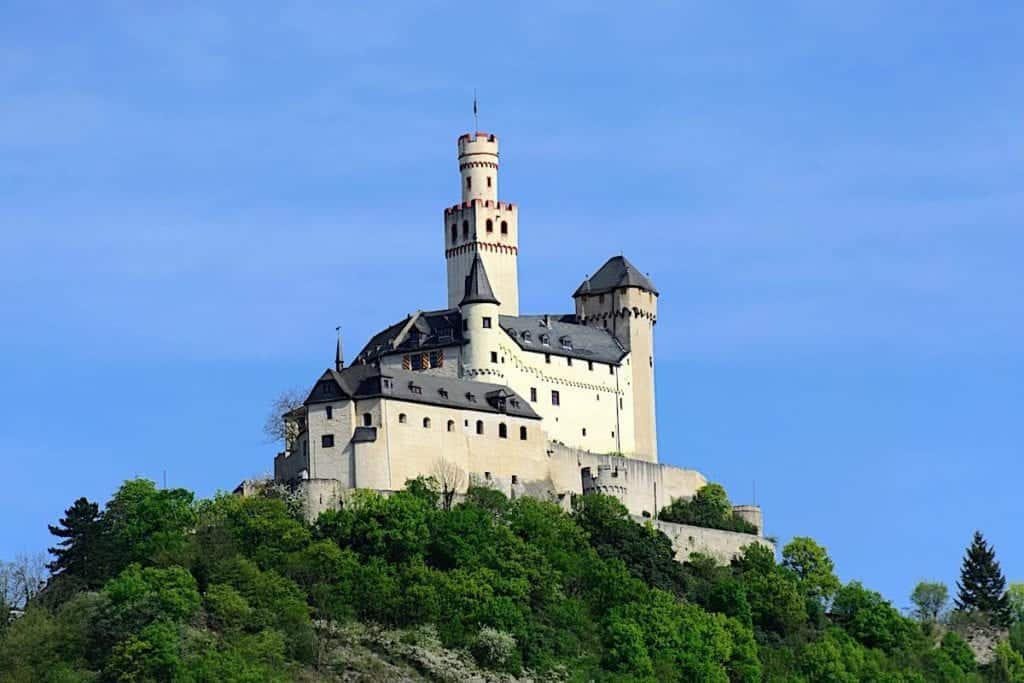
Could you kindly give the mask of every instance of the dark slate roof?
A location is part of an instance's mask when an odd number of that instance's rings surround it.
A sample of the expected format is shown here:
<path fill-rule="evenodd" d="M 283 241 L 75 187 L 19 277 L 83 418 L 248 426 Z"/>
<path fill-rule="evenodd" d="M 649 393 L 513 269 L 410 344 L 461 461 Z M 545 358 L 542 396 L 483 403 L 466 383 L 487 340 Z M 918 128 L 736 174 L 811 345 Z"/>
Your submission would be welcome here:
<path fill-rule="evenodd" d="M 651 280 L 624 257 L 620 255 L 610 259 L 579 287 L 572 296 L 577 297 L 583 295 L 597 295 L 625 287 L 636 287 L 657 295 L 658 293 Z"/>
<path fill-rule="evenodd" d="M 514 339 L 521 349 L 542 353 L 610 364 L 618 364 L 626 354 L 626 350 L 612 334 L 605 329 L 579 324 L 574 314 L 554 314 L 553 315 L 499 316 L 499 323 L 502 329 Z M 546 335 L 547 343 L 542 340 Z"/>
<path fill-rule="evenodd" d="M 489 303 L 496 304 L 500 303 L 495 296 L 492 289 L 483 263 L 478 252 L 476 252 L 469 273 L 465 278 L 464 295 L 459 306 L 476 303 Z"/>
<path fill-rule="evenodd" d="M 361 364 L 348 367 L 340 372 L 332 370 L 325 371 L 311 391 L 306 401 L 306 405 L 345 399 L 360 399 L 386 397 L 395 400 L 490 413 L 502 413 L 522 418 L 541 419 L 525 399 L 506 386 L 427 374 L 420 372 L 400 370 L 381 370 L 373 365 Z"/>
<path fill-rule="evenodd" d="M 364 347 L 354 359 L 353 364 L 365 363 L 393 353 L 430 349 L 463 344 L 462 327 L 462 319 L 458 309 L 447 309 L 435 311 L 419 311 L 390 326 L 373 337 Z"/>

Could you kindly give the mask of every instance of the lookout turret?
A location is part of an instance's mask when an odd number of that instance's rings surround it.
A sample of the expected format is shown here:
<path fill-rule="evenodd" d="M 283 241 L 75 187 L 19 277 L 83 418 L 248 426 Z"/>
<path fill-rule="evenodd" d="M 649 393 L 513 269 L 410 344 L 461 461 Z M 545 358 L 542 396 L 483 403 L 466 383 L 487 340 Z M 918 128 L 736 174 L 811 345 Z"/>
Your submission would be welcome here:
<path fill-rule="evenodd" d="M 463 299 L 466 279 L 475 258 L 479 255 L 485 265 L 503 314 L 519 315 L 518 294 L 517 261 L 518 251 L 517 206 L 499 201 L 497 192 L 499 162 L 498 139 L 496 135 L 482 132 L 461 135 L 457 141 L 461 196 L 461 202 L 445 209 L 445 250 L 448 278 L 448 308 L 456 308 Z"/>

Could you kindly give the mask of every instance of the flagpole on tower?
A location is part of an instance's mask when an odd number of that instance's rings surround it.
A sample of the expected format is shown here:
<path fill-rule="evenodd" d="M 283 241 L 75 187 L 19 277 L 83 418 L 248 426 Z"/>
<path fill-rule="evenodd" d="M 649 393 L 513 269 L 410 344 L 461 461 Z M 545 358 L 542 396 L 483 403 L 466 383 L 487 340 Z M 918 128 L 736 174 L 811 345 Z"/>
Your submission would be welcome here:
<path fill-rule="evenodd" d="M 479 130 L 478 117 L 478 106 L 477 93 L 474 87 L 473 107 L 474 119 L 474 133 Z"/>

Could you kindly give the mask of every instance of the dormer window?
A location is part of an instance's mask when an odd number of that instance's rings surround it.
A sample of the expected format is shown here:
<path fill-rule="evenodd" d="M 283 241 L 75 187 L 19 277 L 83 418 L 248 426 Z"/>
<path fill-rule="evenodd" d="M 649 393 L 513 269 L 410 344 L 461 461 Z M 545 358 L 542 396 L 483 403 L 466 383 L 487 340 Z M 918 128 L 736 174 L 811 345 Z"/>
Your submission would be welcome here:
<path fill-rule="evenodd" d="M 528 331 L 524 330 L 521 334 L 521 338 L 524 343 L 532 343 L 532 334 Z"/>
<path fill-rule="evenodd" d="M 547 334 L 543 334 L 540 336 L 540 340 L 543 345 L 550 345 L 550 336 Z"/>
<path fill-rule="evenodd" d="M 573 345 L 570 337 L 566 336 L 562 336 L 559 340 L 561 346 L 566 349 L 572 349 Z"/>
<path fill-rule="evenodd" d="M 467 401 L 471 402 L 475 402 L 476 398 L 474 394 L 468 391 L 465 395 Z"/>
<path fill-rule="evenodd" d="M 446 399 L 450 396 L 449 395 L 447 390 L 442 388 L 438 392 L 441 397 Z"/>
<path fill-rule="evenodd" d="M 411 393 L 416 394 L 422 394 L 422 387 L 411 382 L 407 385 Z"/>

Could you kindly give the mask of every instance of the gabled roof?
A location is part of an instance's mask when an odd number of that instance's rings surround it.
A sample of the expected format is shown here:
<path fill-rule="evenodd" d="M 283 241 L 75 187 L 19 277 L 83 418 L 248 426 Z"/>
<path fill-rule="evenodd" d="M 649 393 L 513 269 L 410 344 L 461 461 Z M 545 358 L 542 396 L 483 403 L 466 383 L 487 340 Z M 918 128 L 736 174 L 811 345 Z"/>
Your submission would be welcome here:
<path fill-rule="evenodd" d="M 658 293 L 651 280 L 624 257 L 620 255 L 609 259 L 595 274 L 586 280 L 573 294 L 574 298 L 583 295 L 594 295 L 606 293 L 613 290 L 626 287 L 636 287 L 657 295 Z"/>
<path fill-rule="evenodd" d="M 541 419 L 526 400 L 506 386 L 428 374 L 420 372 L 391 369 L 384 371 L 373 365 L 361 364 L 348 367 L 340 372 L 329 369 L 322 374 L 307 398 L 306 405 L 348 399 L 358 400 L 381 397 L 402 401 L 490 413 L 500 413 L 522 418 Z"/>
<path fill-rule="evenodd" d="M 524 350 L 611 364 L 619 364 L 627 351 L 609 331 L 601 328 L 579 324 L 575 316 L 571 314 L 517 316 L 499 315 L 499 326 Z"/>
<path fill-rule="evenodd" d="M 364 347 L 354 359 L 353 364 L 365 363 L 395 352 L 421 350 L 464 344 L 461 315 L 456 308 L 434 311 L 418 311 L 375 335 Z"/>
<path fill-rule="evenodd" d="M 464 295 L 459 306 L 476 303 L 489 303 L 496 304 L 500 303 L 495 296 L 492 289 L 483 263 L 478 252 L 476 252 L 469 273 L 465 278 Z"/>

